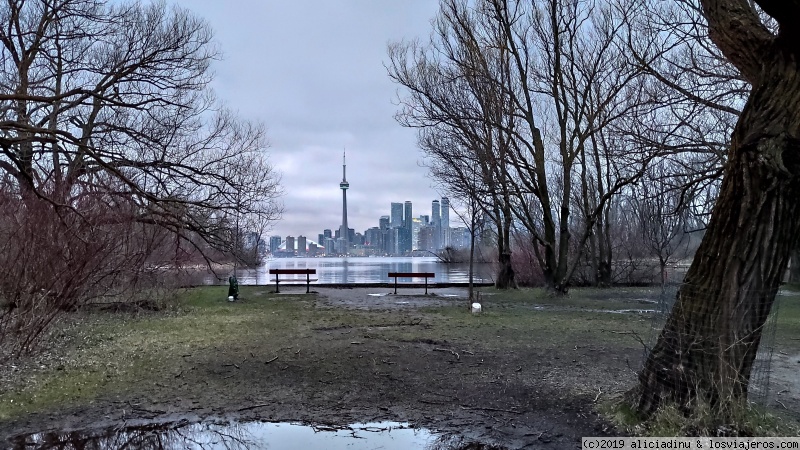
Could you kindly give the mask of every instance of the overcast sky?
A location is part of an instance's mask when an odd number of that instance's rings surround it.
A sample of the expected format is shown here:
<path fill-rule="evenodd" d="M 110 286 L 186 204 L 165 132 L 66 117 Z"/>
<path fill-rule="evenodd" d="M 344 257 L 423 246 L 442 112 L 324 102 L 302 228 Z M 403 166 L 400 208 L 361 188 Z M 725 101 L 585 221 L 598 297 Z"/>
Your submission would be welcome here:
<path fill-rule="evenodd" d="M 347 148 L 349 226 L 359 232 L 377 225 L 380 215 L 389 215 L 390 202 L 413 201 L 414 217 L 430 213 L 431 201 L 438 197 L 425 168 L 421 167 L 422 155 L 416 146 L 416 131 L 401 127 L 394 119 L 398 87 L 391 82 L 383 65 L 387 60 L 386 46 L 390 41 L 427 37 L 437 8 L 437 0 L 237 0 L 226 2 L 215 0 L 173 0 L 210 22 L 224 58 L 213 66 L 216 76 L 213 86 L 219 98 L 245 118 L 261 121 L 267 126 L 270 145 L 270 160 L 283 174 L 285 214 L 269 234 L 316 237 L 324 228 L 337 229 L 341 223 L 341 191 L 337 188 L 341 179 L 342 149 Z"/>

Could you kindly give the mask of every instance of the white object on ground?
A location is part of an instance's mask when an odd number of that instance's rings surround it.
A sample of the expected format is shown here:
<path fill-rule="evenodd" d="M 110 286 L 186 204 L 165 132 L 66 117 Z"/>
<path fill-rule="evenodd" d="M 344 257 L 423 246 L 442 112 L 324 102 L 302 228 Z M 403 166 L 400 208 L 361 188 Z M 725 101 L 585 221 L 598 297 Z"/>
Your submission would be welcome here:
<path fill-rule="evenodd" d="M 235 300 L 233 296 L 229 296 L 228 299 L 229 302 L 233 302 Z"/>
<path fill-rule="evenodd" d="M 482 309 L 481 304 L 476 302 L 477 303 L 472 303 L 472 313 L 481 313 Z"/>

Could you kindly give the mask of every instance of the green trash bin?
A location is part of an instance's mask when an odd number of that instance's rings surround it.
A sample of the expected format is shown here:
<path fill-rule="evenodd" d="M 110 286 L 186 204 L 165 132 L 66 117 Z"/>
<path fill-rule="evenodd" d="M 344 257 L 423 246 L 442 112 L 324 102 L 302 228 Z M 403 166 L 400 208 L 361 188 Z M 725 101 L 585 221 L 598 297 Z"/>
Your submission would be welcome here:
<path fill-rule="evenodd" d="M 229 280 L 229 284 L 228 297 L 229 301 L 234 301 L 238 300 L 239 289 L 238 282 L 235 276 L 230 276 L 228 282 Z"/>

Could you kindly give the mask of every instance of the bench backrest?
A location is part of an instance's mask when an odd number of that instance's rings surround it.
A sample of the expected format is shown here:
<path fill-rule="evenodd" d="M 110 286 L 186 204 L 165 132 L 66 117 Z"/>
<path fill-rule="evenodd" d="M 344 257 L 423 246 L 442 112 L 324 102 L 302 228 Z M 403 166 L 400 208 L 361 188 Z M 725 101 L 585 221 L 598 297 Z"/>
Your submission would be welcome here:
<path fill-rule="evenodd" d="M 393 272 L 388 273 L 388 277 L 394 277 L 413 278 L 422 277 L 427 278 L 431 278 L 435 277 L 435 273 L 411 273 Z"/>
<path fill-rule="evenodd" d="M 316 269 L 270 269 L 268 274 L 286 274 L 290 275 L 307 274 L 316 274 Z"/>

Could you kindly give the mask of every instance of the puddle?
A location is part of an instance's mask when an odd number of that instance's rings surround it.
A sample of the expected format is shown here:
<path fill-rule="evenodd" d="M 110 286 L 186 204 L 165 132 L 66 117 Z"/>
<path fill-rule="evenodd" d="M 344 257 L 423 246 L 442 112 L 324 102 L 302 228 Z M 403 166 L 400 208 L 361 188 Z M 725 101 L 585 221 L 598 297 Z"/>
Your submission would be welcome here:
<path fill-rule="evenodd" d="M 262 450 L 311 450 L 315 449 L 344 450 L 360 450 L 375 449 L 394 450 L 419 449 L 454 450 L 460 448 L 482 448 L 478 447 L 466 447 L 463 441 L 437 434 L 427 429 L 415 428 L 407 423 L 385 422 L 354 424 L 345 427 L 313 426 L 291 423 L 249 422 L 243 423 L 144 423 L 134 426 L 97 430 L 45 432 L 11 438 L 8 442 L 16 449 L 52 449 L 75 450 L 79 449 L 106 450 L 128 449 L 167 450 Z"/>

